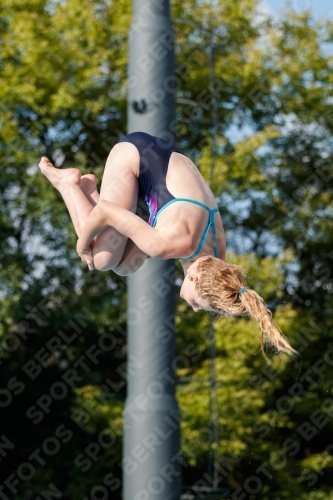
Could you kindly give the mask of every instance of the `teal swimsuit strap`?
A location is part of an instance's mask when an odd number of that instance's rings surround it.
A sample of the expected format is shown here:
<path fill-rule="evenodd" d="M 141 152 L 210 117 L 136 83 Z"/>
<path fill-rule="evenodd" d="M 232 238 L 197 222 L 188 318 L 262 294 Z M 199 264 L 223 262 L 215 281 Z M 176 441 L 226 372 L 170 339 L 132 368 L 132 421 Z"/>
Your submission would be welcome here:
<path fill-rule="evenodd" d="M 214 218 L 215 213 L 219 212 L 218 208 L 214 209 L 211 209 L 206 205 L 198 201 L 184 198 L 175 198 L 162 207 L 155 215 L 152 223 L 152 227 L 155 227 L 158 215 L 165 209 L 170 205 L 176 202 L 181 201 L 189 202 L 195 204 L 204 208 L 209 212 L 209 220 L 196 252 L 191 256 L 187 258 L 177 258 L 180 260 L 190 260 L 197 256 L 201 250 L 206 240 L 210 227 L 213 226 L 214 236 L 214 247 L 215 257 L 218 257 L 217 232 L 215 223 Z"/>

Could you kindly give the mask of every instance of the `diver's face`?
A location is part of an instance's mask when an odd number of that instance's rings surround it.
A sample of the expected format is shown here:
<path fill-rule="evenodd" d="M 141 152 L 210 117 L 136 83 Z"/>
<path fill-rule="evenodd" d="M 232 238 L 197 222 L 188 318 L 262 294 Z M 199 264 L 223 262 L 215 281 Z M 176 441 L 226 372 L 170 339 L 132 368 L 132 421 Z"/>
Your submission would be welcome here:
<path fill-rule="evenodd" d="M 194 312 L 196 312 L 202 309 L 207 310 L 211 310 L 207 299 L 204 299 L 200 297 L 198 292 L 196 288 L 196 284 L 199 280 L 199 276 L 196 270 L 191 271 L 193 272 L 188 273 L 185 277 L 181 287 L 180 294 L 181 298 L 182 298 L 193 308 Z"/>

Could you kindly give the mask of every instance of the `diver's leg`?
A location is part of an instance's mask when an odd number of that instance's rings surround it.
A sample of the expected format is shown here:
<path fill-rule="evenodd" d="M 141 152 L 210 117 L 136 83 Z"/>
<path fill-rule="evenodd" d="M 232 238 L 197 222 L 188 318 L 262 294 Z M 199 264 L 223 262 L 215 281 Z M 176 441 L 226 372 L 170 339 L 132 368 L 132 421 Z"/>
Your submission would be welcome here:
<path fill-rule="evenodd" d="M 103 177 L 101 191 L 101 199 L 112 201 L 122 207 L 135 212 L 137 203 L 138 191 L 138 176 L 140 160 L 137 149 L 129 143 L 122 143 L 113 148 L 108 158 Z M 79 169 L 56 169 L 44 156 L 40 163 L 40 169 L 53 185 L 61 194 L 68 210 L 77 234 L 79 236 L 92 209 L 98 203 L 99 197 L 93 175 L 81 176 Z M 95 268 L 99 270 L 109 270 L 117 266 L 122 259 L 128 239 L 113 228 L 109 227 L 95 238 L 93 247 Z"/>
<path fill-rule="evenodd" d="M 100 193 L 100 199 L 110 201 L 130 211 L 135 212 L 137 206 L 138 192 L 138 177 L 140 160 L 138 151 L 132 144 L 126 143 L 116 144 L 111 151 L 105 166 Z M 94 258 L 94 265 L 96 269 L 105 270 L 116 268 L 123 257 L 128 240 L 128 238 L 117 231 L 114 228 L 110 227 L 96 237 L 93 248 Z"/>
<path fill-rule="evenodd" d="M 48 179 L 51 183 L 60 193 L 66 205 L 75 229 L 77 236 L 79 237 L 84 225 L 94 206 L 80 187 L 81 173 L 79 170 L 74 168 L 62 169 L 55 168 L 47 158 L 43 157 L 39 165 L 41 171 Z M 87 183 L 87 181 L 82 182 Z"/>

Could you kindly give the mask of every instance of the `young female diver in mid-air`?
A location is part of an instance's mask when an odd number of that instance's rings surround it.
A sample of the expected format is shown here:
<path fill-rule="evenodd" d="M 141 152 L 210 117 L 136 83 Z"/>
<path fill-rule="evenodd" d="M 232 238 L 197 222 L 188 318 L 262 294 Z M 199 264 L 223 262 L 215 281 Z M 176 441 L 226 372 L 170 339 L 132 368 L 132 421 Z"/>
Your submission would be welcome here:
<path fill-rule="evenodd" d="M 296 353 L 271 318 L 271 314 L 258 294 L 246 286 L 242 268 L 225 262 L 226 242 L 222 222 L 213 193 L 193 162 L 179 150 L 164 140 L 141 132 L 135 132 L 124 137 L 113 147 L 107 160 L 103 176 L 100 193 L 97 192 L 95 175 L 82 175 L 78 168 L 56 169 L 44 156 L 39 165 L 42 172 L 63 197 L 78 236 L 77 251 L 82 260 L 88 264 L 89 269 L 112 270 L 117 274 L 125 276 L 138 270 L 148 256 L 163 259 L 178 258 L 181 262 L 185 275 L 180 294 L 196 311 L 202 309 L 214 311 L 229 315 L 248 314 L 259 323 L 262 333 L 261 346 L 268 339 L 278 350 L 291 354 Z M 149 209 L 149 221 L 136 214 L 139 199 L 144 200 Z"/>

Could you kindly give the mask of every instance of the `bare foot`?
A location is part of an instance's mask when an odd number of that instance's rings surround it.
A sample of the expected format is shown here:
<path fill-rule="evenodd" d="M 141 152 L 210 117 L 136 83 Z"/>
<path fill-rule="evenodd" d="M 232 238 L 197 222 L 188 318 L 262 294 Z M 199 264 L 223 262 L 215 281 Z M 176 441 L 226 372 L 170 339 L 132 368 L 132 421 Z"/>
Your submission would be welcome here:
<path fill-rule="evenodd" d="M 47 178 L 56 189 L 60 191 L 69 187 L 74 184 L 79 184 L 81 177 L 81 173 L 78 169 L 74 168 L 62 169 L 55 168 L 52 164 L 46 157 L 42 157 L 42 158 L 39 164 L 39 167 L 41 171 Z"/>
<path fill-rule="evenodd" d="M 95 206 L 98 203 L 99 199 L 99 194 L 97 190 L 96 179 L 95 175 L 91 174 L 86 174 L 81 177 L 80 182 L 79 184 L 81 189 L 90 202 Z"/>

